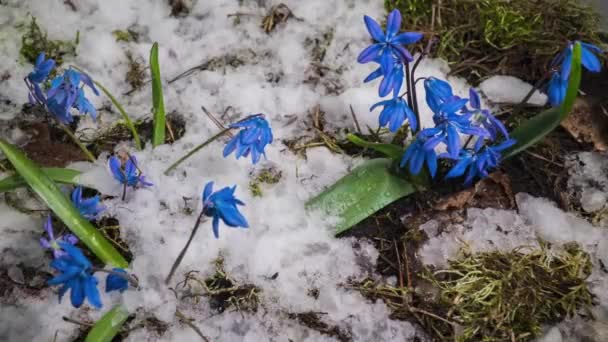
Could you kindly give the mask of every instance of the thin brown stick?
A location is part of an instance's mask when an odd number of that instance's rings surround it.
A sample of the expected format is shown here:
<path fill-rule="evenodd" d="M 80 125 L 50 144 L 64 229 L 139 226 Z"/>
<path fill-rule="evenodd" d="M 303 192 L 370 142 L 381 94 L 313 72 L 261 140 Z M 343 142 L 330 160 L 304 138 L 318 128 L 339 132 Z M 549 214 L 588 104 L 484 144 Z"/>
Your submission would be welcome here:
<path fill-rule="evenodd" d="M 356 129 L 359 134 L 362 134 L 362 131 L 355 113 L 353 108 L 352 105 L 349 105 L 350 109 L 351 115 L 355 124 Z"/>
<path fill-rule="evenodd" d="M 182 313 L 178 310 L 176 310 L 175 315 L 175 316 L 179 318 L 181 322 L 187 325 L 192 329 L 200 336 L 203 341 L 208 342 L 209 342 L 209 340 L 202 332 L 198 327 L 191 322 L 192 319 L 191 319 L 187 317 Z"/>

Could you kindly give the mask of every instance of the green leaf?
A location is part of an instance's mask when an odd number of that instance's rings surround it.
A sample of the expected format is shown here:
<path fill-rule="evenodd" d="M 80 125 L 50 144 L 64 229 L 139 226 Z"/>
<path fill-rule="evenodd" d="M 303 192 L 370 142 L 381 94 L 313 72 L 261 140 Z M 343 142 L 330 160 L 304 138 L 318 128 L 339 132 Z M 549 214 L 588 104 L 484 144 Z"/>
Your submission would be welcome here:
<path fill-rule="evenodd" d="M 125 122 L 125 123 L 131 132 L 135 141 L 136 148 L 139 150 L 142 150 L 142 146 L 140 138 L 134 125 L 132 121 L 124 109 L 114 96 L 102 85 L 99 82 L 95 81 L 94 82 L 110 100 L 120 113 Z"/>
<path fill-rule="evenodd" d="M 336 225 L 336 234 L 340 234 L 396 200 L 416 192 L 415 187 L 406 180 L 394 175 L 390 170 L 393 160 L 382 158 L 367 161 L 317 196 L 306 202 L 307 209 L 320 210 L 326 214 L 338 217 L 338 221 Z"/>
<path fill-rule="evenodd" d="M 91 329 L 85 338 L 85 342 L 110 342 L 117 334 L 129 316 L 129 313 L 123 305 L 118 305 L 106 313 L 102 317 Z"/>
<path fill-rule="evenodd" d="M 71 169 L 59 168 L 42 168 L 41 170 L 52 180 L 57 183 L 68 184 L 72 184 L 76 185 L 80 183 L 78 183 L 78 176 L 81 175 L 81 172 L 76 170 Z M 16 175 L 9 176 L 1 180 L 0 181 L 0 193 L 14 190 L 27 185 L 26 181 L 18 174 L 14 174 Z"/>
<path fill-rule="evenodd" d="M 384 154 L 388 157 L 394 160 L 399 160 L 402 158 L 404 151 L 403 147 L 396 145 L 392 144 L 376 143 L 369 142 L 353 134 L 348 134 L 347 139 L 354 144 L 361 147 L 368 148 L 372 149 Z"/>
<path fill-rule="evenodd" d="M 125 268 L 129 265 L 122 256 L 102 234 L 92 226 L 90 222 L 83 218 L 71 202 L 62 192 L 59 188 L 34 162 L 29 159 L 18 149 L 4 140 L 0 138 L 0 149 L 11 163 L 15 169 L 20 175 L 45 203 L 88 248 L 101 260 L 105 263 L 121 268 Z"/>
<path fill-rule="evenodd" d="M 573 51 L 571 71 L 567 92 L 565 99 L 561 106 L 549 109 L 531 118 L 523 123 L 511 133 L 511 138 L 515 139 L 517 143 L 503 153 L 503 158 L 509 158 L 530 147 L 541 140 L 558 126 L 568 115 L 572 109 L 577 95 L 581 80 L 581 57 L 582 53 L 580 43 L 576 43 Z"/>
<path fill-rule="evenodd" d="M 152 85 L 153 107 L 154 112 L 153 121 L 153 129 L 152 142 L 154 147 L 164 144 L 165 140 L 165 112 L 162 88 L 162 79 L 161 81 L 158 53 L 158 43 L 155 42 L 152 47 L 150 54 L 150 65 L 152 80 Z"/>

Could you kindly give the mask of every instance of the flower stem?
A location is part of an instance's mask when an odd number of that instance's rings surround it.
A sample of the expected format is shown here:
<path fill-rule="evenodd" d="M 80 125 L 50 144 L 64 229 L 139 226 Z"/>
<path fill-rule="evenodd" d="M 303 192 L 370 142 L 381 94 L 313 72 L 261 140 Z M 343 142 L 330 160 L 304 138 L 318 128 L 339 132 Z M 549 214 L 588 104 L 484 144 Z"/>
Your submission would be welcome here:
<path fill-rule="evenodd" d="M 140 285 L 139 284 L 138 280 L 133 276 L 126 273 L 118 272 L 101 268 L 93 268 L 92 271 L 95 272 L 100 272 L 109 274 L 121 277 L 127 280 L 130 284 L 132 286 L 136 288 Z"/>
<path fill-rule="evenodd" d="M 164 174 L 167 175 L 180 164 L 184 161 L 203 148 L 220 137 L 227 133 L 232 129 L 230 128 L 226 128 L 221 131 L 193 149 L 174 163 L 164 171 Z"/>
<path fill-rule="evenodd" d="M 115 107 L 117 108 L 125 122 L 126 126 L 128 127 L 132 134 L 135 141 L 135 145 L 138 150 L 142 151 L 142 146 L 140 138 L 134 125 L 132 121 L 124 109 L 114 96 L 102 85 L 98 82 L 94 80 L 94 84 L 98 86 L 102 91 L 110 100 Z"/>
<path fill-rule="evenodd" d="M 179 254 L 170 271 L 170 272 L 165 281 L 165 284 L 168 285 L 176 270 L 180 264 L 184 257 L 186 252 L 194 237 L 198 229 L 202 222 L 204 213 L 204 208 L 198 217 L 194 227 L 188 240 L 186 244 Z"/>
<path fill-rule="evenodd" d="M 94 156 L 79 139 L 75 136 L 73 132 L 69 131 L 71 130 L 63 124 L 59 123 L 60 128 L 68 135 L 71 139 L 82 151 L 91 162 L 96 162 L 96 158 Z"/>

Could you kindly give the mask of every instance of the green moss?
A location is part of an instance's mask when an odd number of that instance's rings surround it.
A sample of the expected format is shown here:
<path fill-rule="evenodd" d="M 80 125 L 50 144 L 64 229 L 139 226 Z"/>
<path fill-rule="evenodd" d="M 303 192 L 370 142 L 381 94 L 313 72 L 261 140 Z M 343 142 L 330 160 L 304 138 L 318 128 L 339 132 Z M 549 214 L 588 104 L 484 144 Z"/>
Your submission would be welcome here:
<path fill-rule="evenodd" d="M 262 170 L 250 181 L 249 188 L 253 196 L 258 197 L 263 196 L 262 188 L 262 184 L 275 184 L 279 182 L 282 176 L 282 173 L 272 168 L 269 168 Z"/>
<path fill-rule="evenodd" d="M 577 313 L 579 309 L 591 306 L 592 296 L 585 281 L 591 272 L 591 264 L 589 256 L 577 246 L 567 246 L 563 252 L 556 253 L 544 248 L 529 251 L 517 250 L 508 253 L 496 252 L 472 254 L 466 253 L 459 259 L 451 261 L 447 270 L 436 272 L 435 276 L 440 279 L 434 283 L 440 288 L 440 299 L 446 305 L 450 305 L 451 319 L 460 323 L 464 328 L 457 340 L 464 341 L 528 341 L 541 334 L 541 325 L 559 321 Z"/>
<path fill-rule="evenodd" d="M 419 273 L 430 283 L 419 283 L 417 289 L 382 283 L 369 279 L 351 283 L 345 287 L 355 289 L 371 300 L 382 299 L 391 311 L 391 318 L 412 321 L 421 325 L 429 335 L 438 341 L 530 341 L 541 334 L 541 326 L 556 323 L 585 309 L 590 308 L 593 299 L 585 279 L 590 275 L 592 265 L 588 254 L 575 245 L 568 245 L 559 253 L 546 248 L 526 249 L 521 248 L 508 252 L 469 253 L 464 250 L 456 260 L 451 260 L 447 269 L 432 272 L 427 271 Z"/>
<path fill-rule="evenodd" d="M 440 8 L 437 0 L 385 0 L 388 11 L 397 8 L 401 10 L 403 17 L 403 29 L 407 31 L 419 31 L 434 35 L 440 39 L 435 48 L 436 55 L 445 59 L 450 63 L 454 74 L 461 74 L 473 80 L 496 74 L 510 74 L 529 81 L 540 79 L 555 54 L 564 47 L 566 41 L 577 39 L 598 43 L 599 17 L 590 7 L 582 4 L 577 0 L 481 0 L 477 1 L 465 0 L 442 0 Z"/>
<path fill-rule="evenodd" d="M 132 32 L 128 30 L 115 30 L 111 32 L 113 33 L 112 34 L 115 38 L 117 42 L 123 41 L 124 42 L 132 42 L 137 40 L 137 35 Z"/>
<path fill-rule="evenodd" d="M 36 59 L 41 52 L 45 52 L 46 58 L 53 58 L 58 66 L 62 64 L 64 56 L 68 55 L 75 56 L 76 54 L 76 48 L 79 42 L 79 31 L 76 32 L 76 36 L 74 41 L 53 40 L 49 39 L 47 33 L 36 23 L 36 18 L 32 16 L 31 21 L 22 37 L 22 45 L 19 53 L 30 63 L 35 63 Z"/>

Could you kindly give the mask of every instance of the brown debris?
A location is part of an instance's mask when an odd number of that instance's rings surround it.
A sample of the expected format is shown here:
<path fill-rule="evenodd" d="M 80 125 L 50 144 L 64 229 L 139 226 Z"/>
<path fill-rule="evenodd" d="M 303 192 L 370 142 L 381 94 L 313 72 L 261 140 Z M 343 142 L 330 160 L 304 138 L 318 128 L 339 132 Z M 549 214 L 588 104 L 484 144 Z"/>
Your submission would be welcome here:
<path fill-rule="evenodd" d="M 493 173 L 487 178 L 475 184 L 475 186 L 456 193 L 451 194 L 438 200 L 433 207 L 434 210 L 444 211 L 454 209 L 462 209 L 470 206 L 475 207 L 489 207 L 505 209 L 515 207 L 515 198 L 511 186 L 510 177 L 506 174 L 498 171 Z"/>
<path fill-rule="evenodd" d="M 320 316 L 324 313 L 309 311 L 310 312 L 294 313 L 288 313 L 288 318 L 298 321 L 301 324 L 324 335 L 332 337 L 341 342 L 349 342 L 353 340 L 350 332 L 342 329 L 336 325 L 331 325 L 326 323 L 321 320 Z"/>
<path fill-rule="evenodd" d="M 608 112 L 604 112 L 601 106 L 594 105 L 584 98 L 579 97 L 576 100 L 572 111 L 566 119 L 560 124 L 574 139 L 580 143 L 588 143 L 593 144 L 595 150 L 602 151 L 606 151 L 608 144 Z"/>
<path fill-rule="evenodd" d="M 290 18 L 295 18 L 295 17 L 289 7 L 283 3 L 278 4 L 272 7 L 267 15 L 263 18 L 262 23 L 262 27 L 266 33 L 270 33 L 275 29 L 278 24 L 286 22 Z"/>

